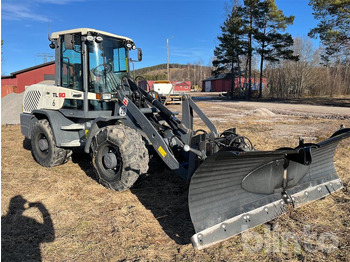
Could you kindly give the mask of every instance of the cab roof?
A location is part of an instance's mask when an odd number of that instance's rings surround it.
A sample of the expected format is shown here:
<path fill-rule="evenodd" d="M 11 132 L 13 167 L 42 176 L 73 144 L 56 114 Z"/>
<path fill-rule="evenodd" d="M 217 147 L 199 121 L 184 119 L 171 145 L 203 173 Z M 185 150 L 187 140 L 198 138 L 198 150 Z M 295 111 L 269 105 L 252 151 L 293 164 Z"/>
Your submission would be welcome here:
<path fill-rule="evenodd" d="M 122 39 L 124 39 L 128 41 L 132 41 L 133 43 L 133 40 L 127 37 L 117 35 L 103 31 L 98 30 L 89 28 L 76 28 L 78 29 L 73 29 L 62 31 L 52 33 L 50 39 L 54 40 L 59 38 L 59 36 L 67 34 L 71 34 L 80 33 L 83 35 L 87 35 L 89 33 L 87 32 L 92 32 L 115 38 Z"/>

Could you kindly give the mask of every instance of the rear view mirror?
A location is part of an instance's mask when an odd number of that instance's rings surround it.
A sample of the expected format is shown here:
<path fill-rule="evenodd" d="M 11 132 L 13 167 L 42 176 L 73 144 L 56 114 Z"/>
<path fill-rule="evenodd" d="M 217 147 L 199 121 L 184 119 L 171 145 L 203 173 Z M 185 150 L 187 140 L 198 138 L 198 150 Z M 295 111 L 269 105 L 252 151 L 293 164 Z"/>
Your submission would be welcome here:
<path fill-rule="evenodd" d="M 64 36 L 64 44 L 66 49 L 69 50 L 73 50 L 74 48 L 74 35 L 72 34 L 68 34 Z"/>
<path fill-rule="evenodd" d="M 140 48 L 138 48 L 138 61 L 142 61 L 142 57 L 143 53 L 142 55 L 142 49 Z"/>

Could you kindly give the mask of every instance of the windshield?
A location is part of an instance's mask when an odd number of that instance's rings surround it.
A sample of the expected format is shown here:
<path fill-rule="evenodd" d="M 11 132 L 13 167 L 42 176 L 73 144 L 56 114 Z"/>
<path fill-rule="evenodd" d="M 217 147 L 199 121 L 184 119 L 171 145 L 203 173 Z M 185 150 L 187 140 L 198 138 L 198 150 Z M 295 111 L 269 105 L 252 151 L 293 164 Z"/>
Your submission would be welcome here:
<path fill-rule="evenodd" d="M 89 42 L 88 48 L 89 50 L 89 70 L 90 74 L 89 81 L 89 91 L 96 93 L 102 93 L 115 92 L 120 84 L 123 77 L 128 75 L 128 59 L 127 50 L 122 40 L 117 39 L 105 36 L 101 36 L 103 37 L 103 41 L 99 43 L 95 41 Z"/>

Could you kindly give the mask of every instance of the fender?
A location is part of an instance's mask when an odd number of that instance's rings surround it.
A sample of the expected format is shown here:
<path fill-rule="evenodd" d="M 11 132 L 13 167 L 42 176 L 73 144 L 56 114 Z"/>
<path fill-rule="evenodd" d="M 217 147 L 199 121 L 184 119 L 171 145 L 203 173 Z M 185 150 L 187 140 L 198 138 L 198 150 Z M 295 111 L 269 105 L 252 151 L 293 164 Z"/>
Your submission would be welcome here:
<path fill-rule="evenodd" d="M 125 116 L 115 116 L 111 117 L 99 117 L 93 120 L 91 124 L 91 127 L 88 132 L 84 148 L 84 153 L 89 153 L 92 139 L 98 132 L 101 128 L 111 125 L 115 125 L 117 121 L 122 121 L 125 125 L 129 126 L 135 129 L 135 127 L 134 126 L 130 126 L 129 122 Z"/>
<path fill-rule="evenodd" d="M 74 122 L 64 116 L 61 112 L 54 110 L 33 110 L 31 114 L 31 120 L 28 127 L 28 135 L 30 138 L 32 126 L 34 125 L 34 123 L 41 119 L 45 118 L 49 121 L 53 134 L 56 146 L 61 147 L 70 147 L 71 142 L 76 140 L 76 143 L 81 142 L 81 138 L 84 134 L 83 129 L 80 135 L 80 130 L 62 130 L 61 127 L 71 125 L 76 123 Z"/>
<path fill-rule="evenodd" d="M 30 139 L 31 137 L 31 132 L 33 124 L 39 120 L 33 115 L 28 113 L 21 113 L 20 116 L 21 132 L 26 138 Z"/>

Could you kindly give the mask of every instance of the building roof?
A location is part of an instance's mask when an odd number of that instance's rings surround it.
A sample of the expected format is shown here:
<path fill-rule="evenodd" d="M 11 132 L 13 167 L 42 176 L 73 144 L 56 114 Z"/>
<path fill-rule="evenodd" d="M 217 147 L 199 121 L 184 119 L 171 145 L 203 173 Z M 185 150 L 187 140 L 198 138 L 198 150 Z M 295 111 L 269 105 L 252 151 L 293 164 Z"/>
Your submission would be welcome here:
<path fill-rule="evenodd" d="M 34 66 L 27 68 L 11 73 L 12 76 L 22 73 L 33 70 L 47 66 L 54 64 L 55 64 L 55 61 L 52 61 L 45 63 Z"/>
<path fill-rule="evenodd" d="M 189 81 L 179 81 L 172 84 L 179 85 L 189 85 L 192 83 Z"/>
<path fill-rule="evenodd" d="M 7 76 L 3 76 L 1 77 L 2 79 L 15 77 L 18 73 L 19 74 L 29 71 L 33 70 L 47 66 L 51 65 L 55 63 L 55 61 L 51 61 L 46 63 L 45 63 L 34 66 L 27 68 L 11 73 L 11 75 Z"/>
<path fill-rule="evenodd" d="M 226 74 L 222 74 L 214 76 L 208 78 L 203 80 L 204 81 L 220 80 L 221 79 L 231 79 L 232 74 L 228 73 L 224 73 Z"/>
<path fill-rule="evenodd" d="M 1 79 L 5 79 L 14 78 L 14 76 L 12 75 L 3 75 L 2 74 Z"/>
<path fill-rule="evenodd" d="M 51 34 L 51 40 L 55 40 L 59 38 L 60 35 L 68 34 L 81 33 L 82 35 L 86 35 L 89 33 L 87 32 L 92 32 L 115 38 L 119 38 L 134 42 L 133 41 L 133 40 L 127 37 L 117 35 L 103 31 L 98 30 L 89 28 L 75 28 L 77 29 L 72 29 L 68 30 L 55 32 Z"/>

